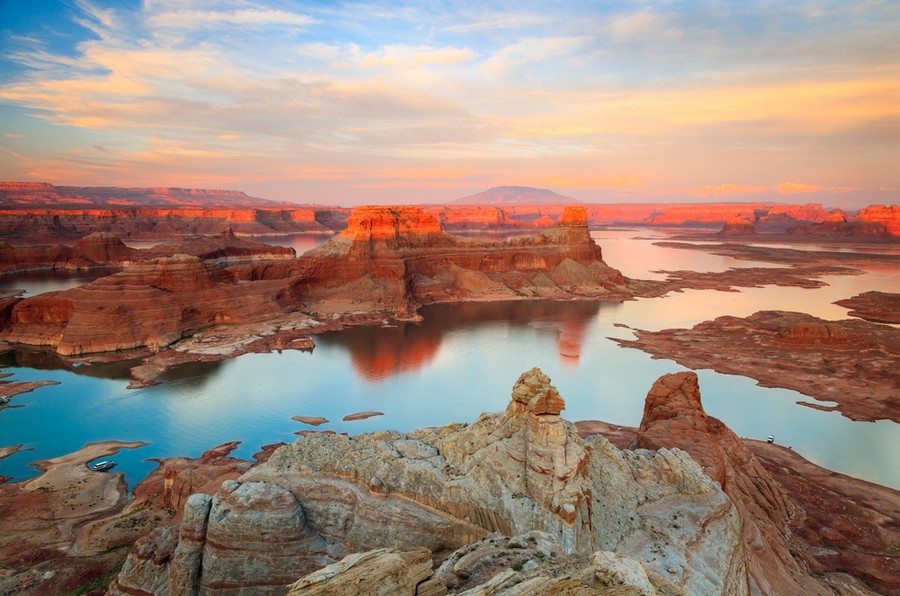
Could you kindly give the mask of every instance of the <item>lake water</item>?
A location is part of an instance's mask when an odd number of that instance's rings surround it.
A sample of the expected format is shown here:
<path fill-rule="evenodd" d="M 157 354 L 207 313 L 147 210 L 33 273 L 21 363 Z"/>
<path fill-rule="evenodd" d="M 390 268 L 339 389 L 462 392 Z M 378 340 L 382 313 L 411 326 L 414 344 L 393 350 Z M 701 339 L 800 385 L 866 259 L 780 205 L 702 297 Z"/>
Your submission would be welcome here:
<path fill-rule="evenodd" d="M 28 463 L 74 451 L 90 442 L 107 440 L 144 441 L 151 445 L 114 456 L 130 485 L 139 480 L 156 466 L 148 458 L 196 456 L 211 447 L 236 439 L 243 442 L 234 455 L 248 458 L 264 444 L 296 440 L 295 431 L 313 428 L 291 420 L 292 415 L 322 416 L 332 421 L 318 428 L 353 434 L 387 428 L 405 431 L 424 426 L 473 421 L 481 412 L 504 410 L 518 375 L 536 365 L 544 370 L 565 399 L 567 420 L 596 419 L 634 427 L 639 423 L 647 390 L 660 375 L 685 369 L 670 360 L 655 360 L 639 350 L 620 347 L 608 338 L 633 336 L 616 323 L 644 329 L 683 327 L 724 314 L 745 316 L 762 309 L 799 310 L 827 318 L 846 318 L 846 310 L 829 303 L 869 289 L 895 290 L 900 267 L 871 271 L 861 276 L 830 276 L 824 289 L 764 287 L 739 292 L 687 291 L 659 299 L 630 301 L 622 304 L 525 302 L 436 305 L 421 309 L 426 322 L 383 328 L 358 328 L 317 336 L 315 351 L 247 355 L 220 363 L 188 365 L 169 372 L 160 386 L 127 391 L 128 364 L 92 365 L 73 370 L 50 353 L 20 352 L 0 356 L 0 364 L 16 381 L 55 380 L 61 383 L 14 397 L 13 404 L 26 406 L 0 411 L 0 447 L 21 443 L 32 449 L 0 461 L 0 473 L 21 480 L 37 473 Z M 705 408 L 743 437 L 763 438 L 769 434 L 819 465 L 899 489 L 900 425 L 889 422 L 855 423 L 835 412 L 822 412 L 794 403 L 813 399 L 789 390 L 759 388 L 752 379 L 697 370 Z M 647 278 L 654 269 L 688 269 L 710 271 L 757 264 L 694 251 L 656 247 L 632 231 L 595 232 L 607 262 L 633 277 Z M 385 414 L 365 420 L 342 422 L 345 415 L 374 409 Z"/>

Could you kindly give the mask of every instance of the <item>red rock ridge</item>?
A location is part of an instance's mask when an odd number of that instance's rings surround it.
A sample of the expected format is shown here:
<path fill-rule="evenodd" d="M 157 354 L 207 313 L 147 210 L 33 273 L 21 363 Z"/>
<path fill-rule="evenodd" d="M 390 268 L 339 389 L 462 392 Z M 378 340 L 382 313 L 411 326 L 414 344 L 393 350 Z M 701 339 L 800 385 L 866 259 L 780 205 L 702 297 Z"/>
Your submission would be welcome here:
<path fill-rule="evenodd" d="M 590 237 L 584 207 L 567 208 L 557 226 L 540 234 L 496 242 L 457 237 L 444 233 L 433 216 L 418 207 L 367 207 L 354 211 L 346 231 L 298 259 L 307 270 L 295 287 L 299 294 L 315 299 L 340 298 L 359 303 L 377 301 L 401 310 L 412 310 L 414 305 L 490 296 L 496 299 L 515 297 L 559 297 L 579 294 L 597 296 L 625 288 L 622 274 L 603 263 L 600 248 Z"/>
<path fill-rule="evenodd" d="M 156 350 L 198 330 L 221 324 L 261 322 L 297 311 L 336 313 L 385 311 L 410 315 L 420 304 L 473 299 L 582 298 L 621 300 L 630 296 L 621 273 L 602 262 L 600 249 L 590 237 L 584 208 L 567 208 L 557 226 L 543 233 L 502 242 L 458 238 L 444 233 L 433 216 L 416 207 L 368 207 L 355 210 L 346 231 L 298 259 L 285 259 L 293 250 L 240 241 L 227 232 L 214 239 L 189 240 L 139 252 L 143 255 L 173 255 L 135 264 L 122 272 L 64 292 L 52 292 L 3 306 L 7 319 L 0 337 L 11 342 L 54 347 L 62 356 L 144 347 Z M 100 234 L 91 245 L 96 253 L 115 251 L 115 238 Z"/>
<path fill-rule="evenodd" d="M 855 218 L 849 216 L 840 210 L 836 210 L 820 223 L 813 225 L 797 225 L 790 229 L 788 233 L 793 235 L 810 236 L 858 236 L 869 237 L 880 236 L 893 237 L 900 236 L 900 206 L 893 205 L 887 207 L 879 205 L 875 205 L 861 209 Z"/>
<path fill-rule="evenodd" d="M 733 217 L 728 219 L 723 229 L 718 233 L 723 236 L 743 236 L 755 234 L 755 228 L 753 222 L 745 218 L 739 217 Z"/>
<path fill-rule="evenodd" d="M 873 205 L 860 210 L 857 216 L 857 221 L 862 222 L 880 223 L 884 225 L 888 233 L 895 236 L 900 236 L 900 205 L 892 205 L 888 206 L 878 205 Z"/>
<path fill-rule="evenodd" d="M 661 376 L 647 394 L 643 416 L 636 440 L 636 447 L 654 450 L 677 447 L 688 452 L 710 477 L 719 483 L 738 508 L 751 581 L 755 584 L 754 593 L 771 594 L 825 593 L 825 588 L 812 578 L 806 563 L 796 561 L 793 555 L 800 547 L 791 537 L 798 511 L 779 485 L 745 447 L 740 438 L 720 421 L 706 414 L 702 407 L 697 375 L 691 371 Z"/>

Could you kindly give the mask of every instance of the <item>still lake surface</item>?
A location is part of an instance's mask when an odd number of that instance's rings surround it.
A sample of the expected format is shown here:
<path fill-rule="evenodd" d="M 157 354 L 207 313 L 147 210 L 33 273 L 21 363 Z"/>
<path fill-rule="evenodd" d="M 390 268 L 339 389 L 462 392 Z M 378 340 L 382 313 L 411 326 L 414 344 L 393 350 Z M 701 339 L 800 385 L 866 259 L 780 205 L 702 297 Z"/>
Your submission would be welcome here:
<path fill-rule="evenodd" d="M 424 426 L 473 421 L 484 411 L 501 411 L 509 401 L 512 386 L 521 373 L 537 365 L 549 376 L 566 401 L 565 417 L 570 420 L 597 419 L 633 427 L 640 423 L 645 395 L 659 375 L 686 369 L 669 360 L 655 360 L 639 350 L 618 347 L 609 337 L 633 337 L 621 324 L 643 329 L 684 327 L 725 314 L 745 316 L 762 309 L 796 310 L 831 319 L 846 318 L 847 310 L 830 303 L 869 290 L 896 291 L 900 267 L 873 269 L 860 276 L 827 276 L 828 286 L 816 290 L 767 286 L 735 292 L 691 291 L 619 304 L 525 302 L 436 305 L 421 309 L 425 322 L 381 328 L 357 328 L 317 336 L 315 351 L 247 355 L 219 363 L 187 365 L 169 372 L 160 386 L 127 391 L 128 364 L 90 365 L 75 369 L 48 353 L 15 352 L 0 356 L 0 365 L 17 381 L 55 380 L 61 383 L 12 398 L 14 407 L 0 411 L 0 446 L 23 444 L 30 449 L 0 461 L 0 474 L 21 481 L 38 473 L 29 463 L 75 451 L 91 441 L 146 441 L 150 446 L 118 452 L 115 458 L 131 487 L 157 465 L 148 458 L 198 456 L 208 448 L 236 439 L 242 442 L 233 455 L 249 459 L 262 445 L 296 440 L 295 431 L 312 428 L 290 419 L 298 415 L 325 417 L 331 421 L 317 429 L 354 434 L 388 428 L 405 431 Z M 900 489 L 900 424 L 853 422 L 835 412 L 823 412 L 794 403 L 813 399 L 789 390 L 760 388 L 749 378 L 699 370 L 704 408 L 742 436 L 763 439 L 769 434 L 820 466 Z M 607 262 L 631 278 L 659 278 L 658 269 L 713 271 L 764 264 L 652 245 L 659 232 L 620 230 L 594 232 Z M 29 294 L 62 288 L 47 277 L 33 280 L 0 278 L 0 288 L 29 286 Z M 279 240 L 303 252 L 322 240 L 309 237 Z M 374 409 L 385 415 L 343 423 L 345 415 Z"/>

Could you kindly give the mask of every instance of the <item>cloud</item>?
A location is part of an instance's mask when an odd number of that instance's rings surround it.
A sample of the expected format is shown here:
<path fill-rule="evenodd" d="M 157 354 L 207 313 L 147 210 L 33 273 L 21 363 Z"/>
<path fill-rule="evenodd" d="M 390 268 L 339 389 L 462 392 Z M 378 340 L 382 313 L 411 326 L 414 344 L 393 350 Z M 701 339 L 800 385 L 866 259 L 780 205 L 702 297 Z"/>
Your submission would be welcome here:
<path fill-rule="evenodd" d="M 776 185 L 774 190 L 777 194 L 784 195 L 820 193 L 845 193 L 859 191 L 859 188 L 845 187 L 828 187 L 812 184 L 792 182 L 783 182 Z"/>
<path fill-rule="evenodd" d="M 557 60 L 569 54 L 588 43 L 592 39 L 588 36 L 549 36 L 547 37 L 529 37 L 504 46 L 495 52 L 484 64 L 484 68 L 488 71 L 494 73 L 505 71 L 514 67 Z"/>
<path fill-rule="evenodd" d="M 466 48 L 447 47 L 437 48 L 426 46 L 415 46 L 389 45 L 381 48 L 376 52 L 367 53 L 359 64 L 362 68 L 385 67 L 417 68 L 434 64 L 457 64 L 472 61 L 477 55 L 473 50 Z"/>
<path fill-rule="evenodd" d="M 729 183 L 714 185 L 706 185 L 701 187 L 686 189 L 683 194 L 696 198 L 719 198 L 739 196 L 749 196 L 770 194 L 771 190 L 769 187 L 760 185 L 746 185 Z"/>
<path fill-rule="evenodd" d="M 25 135 L 17 133 L 4 133 L 4 137 L 10 139 L 20 139 L 25 138 Z"/>
<path fill-rule="evenodd" d="M 684 193 L 699 197 L 729 197 L 764 189 L 768 195 L 900 186 L 895 157 L 900 129 L 900 43 L 896 37 L 897 15 L 880 3 L 849 8 L 838 2 L 810 15 L 808 5 L 742 5 L 628 4 L 539 6 L 526 0 L 510 10 L 492 3 L 476 8 L 413 2 L 389 9 L 376 3 L 315 3 L 256 0 L 145 0 L 140 6 L 77 0 L 72 6 L 84 37 L 65 47 L 39 29 L 19 31 L 0 62 L 14 65 L 0 90 L 0 102 L 26 116 L 21 128 L 33 146 L 21 152 L 40 162 L 43 174 L 54 164 L 70 173 L 74 165 L 61 159 L 71 149 L 86 146 L 84 182 L 91 167 L 121 181 L 167 174 L 186 179 L 318 180 L 355 187 L 433 188 L 473 181 L 528 179 L 540 186 L 599 189 L 620 193 Z M 129 138 L 126 148 L 109 143 L 109 137 Z M 815 180 L 819 185 L 787 183 L 783 180 Z M 63 135 L 68 143 L 44 141 Z M 378 167 L 398 170 L 379 176 Z M 92 146 L 114 148 L 107 155 Z"/>
<path fill-rule="evenodd" d="M 177 29 L 211 29 L 224 25 L 239 27 L 306 27 L 317 22 L 307 15 L 281 10 L 250 8 L 226 11 L 216 10 L 179 10 L 163 12 L 152 15 L 146 22 L 148 26 L 155 27 Z"/>
<path fill-rule="evenodd" d="M 447 26 L 446 31 L 454 33 L 466 34 L 475 32 L 494 31 L 501 29 L 509 29 L 516 30 L 528 27 L 538 27 L 546 25 L 553 20 L 547 13 L 531 12 L 514 12 L 493 10 L 489 8 L 483 8 L 477 11 L 464 11 L 460 16 L 461 22 Z"/>

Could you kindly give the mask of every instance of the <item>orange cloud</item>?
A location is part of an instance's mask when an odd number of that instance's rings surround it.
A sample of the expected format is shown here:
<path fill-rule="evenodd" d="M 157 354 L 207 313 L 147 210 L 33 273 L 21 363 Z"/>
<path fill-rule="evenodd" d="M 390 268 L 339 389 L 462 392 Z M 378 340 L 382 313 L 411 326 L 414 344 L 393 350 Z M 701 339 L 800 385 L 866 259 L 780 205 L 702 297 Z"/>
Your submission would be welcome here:
<path fill-rule="evenodd" d="M 736 196 L 767 194 L 770 190 L 768 186 L 752 185 L 745 185 L 727 183 L 716 185 L 707 185 L 700 187 L 686 189 L 685 194 L 697 198 L 714 198 Z"/>
<path fill-rule="evenodd" d="M 792 182 L 784 182 L 776 185 L 774 189 L 777 194 L 785 195 L 815 193 L 842 193 L 855 191 L 860 189 L 849 187 L 825 187 L 817 185 Z"/>

